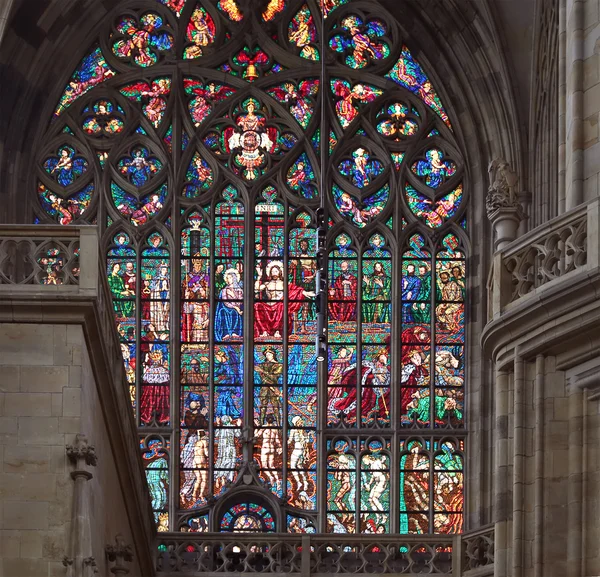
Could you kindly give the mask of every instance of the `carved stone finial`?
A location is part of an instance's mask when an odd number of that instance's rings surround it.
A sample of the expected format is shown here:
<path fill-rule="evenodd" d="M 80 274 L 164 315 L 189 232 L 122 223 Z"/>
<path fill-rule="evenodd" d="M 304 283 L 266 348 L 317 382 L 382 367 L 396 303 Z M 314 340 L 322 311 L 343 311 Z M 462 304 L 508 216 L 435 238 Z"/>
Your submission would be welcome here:
<path fill-rule="evenodd" d="M 66 450 L 68 456 L 77 466 L 80 461 L 84 461 L 88 466 L 96 466 L 97 462 L 97 456 L 94 447 L 88 444 L 87 437 L 83 434 L 77 434 L 74 445 L 67 445 Z"/>
<path fill-rule="evenodd" d="M 518 196 L 517 186 L 518 176 L 510 167 L 507 161 L 503 158 L 496 158 L 488 165 L 488 171 L 490 182 L 486 199 L 486 209 L 488 217 L 494 227 L 496 239 L 494 247 L 496 251 L 516 239 L 518 226 L 524 215 Z"/>
<path fill-rule="evenodd" d="M 125 540 L 121 534 L 117 534 L 115 538 L 115 545 L 107 545 L 105 548 L 106 555 L 109 561 L 116 563 L 111 569 L 111 572 L 116 575 L 125 575 L 129 573 L 129 569 L 123 563 L 131 563 L 133 560 L 133 553 L 132 546 L 126 543 Z"/>

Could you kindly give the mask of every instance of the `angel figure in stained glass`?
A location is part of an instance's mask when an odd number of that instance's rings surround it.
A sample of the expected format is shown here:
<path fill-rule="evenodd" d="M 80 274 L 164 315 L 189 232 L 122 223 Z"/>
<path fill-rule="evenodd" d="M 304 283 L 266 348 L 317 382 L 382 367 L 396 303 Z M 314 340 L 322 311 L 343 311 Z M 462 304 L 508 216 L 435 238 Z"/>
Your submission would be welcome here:
<path fill-rule="evenodd" d="M 116 56 L 122 58 L 132 58 L 135 63 L 142 67 L 148 67 L 154 65 L 158 60 L 156 52 L 169 50 L 173 44 L 173 39 L 171 35 L 165 32 L 156 32 L 163 24 L 163 19 L 155 13 L 147 13 L 142 16 L 138 25 L 132 17 L 124 17 L 117 27 L 117 31 L 125 37 L 113 44 L 113 51 Z"/>
<path fill-rule="evenodd" d="M 67 148 L 63 148 L 60 152 L 60 157 L 50 173 L 51 175 L 58 171 L 58 180 L 61 185 L 66 186 L 72 181 L 71 174 L 73 163 L 72 156 Z"/>
<path fill-rule="evenodd" d="M 426 160 L 420 160 L 414 163 L 412 170 L 414 174 L 424 178 L 426 184 L 432 188 L 437 188 L 443 183 L 445 179 L 453 175 L 456 171 L 456 167 L 453 162 L 442 160 L 443 156 L 442 152 L 437 149 L 431 149 L 426 152 Z"/>
<path fill-rule="evenodd" d="M 358 115 L 358 111 L 354 103 L 356 101 L 365 103 L 374 101 L 381 93 L 380 89 L 375 90 L 367 85 L 361 84 L 357 84 L 351 88 L 348 82 L 336 79 L 332 83 L 333 92 L 341 98 L 335 105 L 339 120 L 343 128 L 347 128 Z"/>
<path fill-rule="evenodd" d="M 340 212 L 352 216 L 352 220 L 356 223 L 363 226 L 368 223 L 370 219 L 367 211 L 360 210 L 357 204 L 351 196 L 347 193 L 341 193 L 340 200 L 338 207 Z"/>
<path fill-rule="evenodd" d="M 140 208 L 132 212 L 130 217 L 132 222 L 135 226 L 140 226 L 146 223 L 150 217 L 154 216 L 163 206 L 161 202 L 158 194 L 153 194 Z M 117 209 L 127 211 L 127 207 L 122 208 L 120 205 Z"/>
<path fill-rule="evenodd" d="M 308 190 L 311 181 L 310 177 L 305 169 L 305 164 L 302 162 L 298 162 L 292 169 L 288 176 L 288 181 L 289 185 L 293 188 L 299 188 L 303 190 Z M 312 195 L 312 189 L 311 192 Z"/>
<path fill-rule="evenodd" d="M 289 41 L 301 49 L 300 55 L 305 58 L 311 60 L 317 60 L 318 56 L 315 48 L 309 45 L 315 42 L 316 36 L 312 14 L 307 10 L 301 10 L 296 17 L 290 24 L 290 29 L 288 37 Z"/>
<path fill-rule="evenodd" d="M 148 118 L 156 128 L 160 122 L 163 113 L 166 107 L 166 101 L 161 97 L 170 93 L 170 84 L 167 78 L 162 78 L 152 84 L 149 89 L 141 91 L 141 96 L 148 98 L 148 102 L 144 108 L 145 113 Z"/>
<path fill-rule="evenodd" d="M 334 36 L 330 42 L 331 47 L 338 52 L 349 52 L 346 63 L 353 68 L 362 68 L 368 64 L 368 59 L 382 59 L 389 53 L 389 49 L 385 43 L 379 43 L 375 41 L 376 38 L 383 35 L 385 31 L 383 24 L 376 21 L 370 22 L 365 26 L 362 20 L 356 16 L 352 15 L 343 19 L 340 24 L 342 32 Z"/>
<path fill-rule="evenodd" d="M 187 34 L 189 40 L 193 41 L 196 46 L 207 46 L 213 42 L 215 37 L 215 26 L 213 20 L 208 16 L 204 10 L 197 10 L 194 11 L 188 27 Z"/>
<path fill-rule="evenodd" d="M 64 206 L 63 199 L 53 194 L 49 194 L 48 197 L 52 208 L 58 213 L 59 223 L 62 225 L 72 224 L 73 218 L 79 214 L 78 205 L 84 204 L 78 200 L 72 199 L 67 200 L 68 208 Z"/>

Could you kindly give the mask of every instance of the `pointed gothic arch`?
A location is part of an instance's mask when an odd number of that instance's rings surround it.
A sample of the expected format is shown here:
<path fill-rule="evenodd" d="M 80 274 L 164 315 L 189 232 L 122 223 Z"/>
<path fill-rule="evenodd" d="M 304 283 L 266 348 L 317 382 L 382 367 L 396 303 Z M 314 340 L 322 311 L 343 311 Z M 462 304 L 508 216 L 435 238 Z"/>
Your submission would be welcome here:
<path fill-rule="evenodd" d="M 255 15 L 245 3 L 165 2 L 122 3 L 105 17 L 97 39 L 63 89 L 37 153 L 34 211 L 39 222 L 96 224 L 103 232 L 115 307 L 140 433 L 160 435 L 170 443 L 169 479 L 154 474 L 165 500 L 154 508 L 159 528 L 175 530 L 191 519 L 209 518 L 192 526 L 199 530 L 216 527 L 215 506 L 248 484 L 278 501 L 276 514 L 293 531 L 309 526 L 321 531 L 398 532 L 405 487 L 399 485 L 400 448 L 414 429 L 427 436 L 423 446 L 433 454 L 451 429 L 461 452 L 465 437 L 465 231 L 471 177 L 449 115 L 393 17 L 381 7 L 359 0 L 333 3 L 322 31 L 317 2 L 281 2 L 282 9 Z M 326 196 L 329 251 L 328 363 L 318 365 L 315 358 L 316 210 Z M 427 493 L 428 532 L 456 532 L 462 529 L 462 470 L 447 469 L 450 509 Z M 327 480 L 325 454 L 340 433 L 350 437 L 359 485 L 360 503 L 351 509 L 348 494 L 333 498 L 350 473 L 343 468 Z M 329 153 L 327 191 L 319 190 L 319 152 L 325 147 Z M 320 76 L 319 36 L 327 35 L 327 83 Z M 128 288 L 122 276 L 129 266 L 135 275 Z M 319 124 L 320 107 L 326 106 L 327 126 Z M 248 478 L 239 471 L 254 467 Z"/>

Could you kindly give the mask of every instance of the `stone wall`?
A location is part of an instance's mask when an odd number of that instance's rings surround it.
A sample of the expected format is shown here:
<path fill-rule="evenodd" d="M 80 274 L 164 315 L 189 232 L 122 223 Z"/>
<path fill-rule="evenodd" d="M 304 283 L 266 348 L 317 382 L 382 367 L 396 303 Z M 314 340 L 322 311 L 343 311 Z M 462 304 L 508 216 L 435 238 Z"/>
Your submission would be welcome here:
<path fill-rule="evenodd" d="M 72 519 L 74 482 L 70 475 L 73 467 L 66 454 L 66 445 L 74 443 L 76 433 L 85 433 L 99 460 L 90 470 L 93 476 L 89 483 L 90 508 L 87 514 L 90 521 L 92 553 L 101 575 L 108 574 L 104 552 L 106 544 L 113 543 L 117 533 L 121 533 L 126 543 L 133 543 L 131 530 L 101 407 L 82 329 L 80 325 L 0 324 L 0 575 L 15 576 L 67 575 L 67 569 L 61 560 L 73 554 L 70 538 Z M 130 566 L 132 575 L 140 575 L 136 559 Z"/>

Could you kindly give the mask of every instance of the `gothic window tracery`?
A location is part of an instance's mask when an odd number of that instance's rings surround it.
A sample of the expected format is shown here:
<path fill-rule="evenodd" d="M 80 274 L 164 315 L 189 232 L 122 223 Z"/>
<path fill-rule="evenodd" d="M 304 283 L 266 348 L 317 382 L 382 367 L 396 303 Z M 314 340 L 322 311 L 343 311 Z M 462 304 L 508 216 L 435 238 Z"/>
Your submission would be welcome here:
<path fill-rule="evenodd" d="M 447 112 L 429 77 L 409 49 L 411 41 L 383 8 L 365 0 L 265 0 L 257 11 L 248 0 L 148 0 L 124 2 L 112 13 L 58 97 L 37 156 L 39 160 L 33 183 L 36 222 L 96 224 L 101 233 L 117 328 L 157 524 L 160 531 L 268 531 L 364 533 L 461 532 L 463 516 L 466 263 L 465 211 L 468 188 L 463 158 Z M 319 312 L 317 300 L 318 207 L 325 206 L 327 306 Z M 320 312 L 326 316 L 327 356 L 320 362 L 315 347 Z M 234 495 L 240 496 L 225 512 L 219 504 Z"/>

